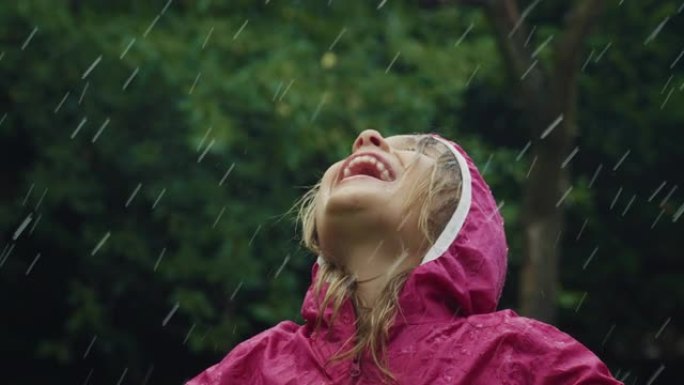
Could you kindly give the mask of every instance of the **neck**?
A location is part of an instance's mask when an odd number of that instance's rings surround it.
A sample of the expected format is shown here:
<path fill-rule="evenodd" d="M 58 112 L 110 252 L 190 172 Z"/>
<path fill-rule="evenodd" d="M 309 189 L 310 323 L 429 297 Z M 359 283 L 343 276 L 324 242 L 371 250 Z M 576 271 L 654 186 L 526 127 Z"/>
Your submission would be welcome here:
<path fill-rule="evenodd" d="M 378 297 L 387 284 L 394 276 L 419 263 L 418 254 L 403 246 L 398 234 L 394 240 L 387 237 L 382 239 L 370 238 L 362 242 L 357 241 L 351 242 L 340 242 L 341 247 L 335 254 L 335 259 L 342 262 L 348 272 L 357 278 L 357 284 L 356 291 L 362 306 L 369 308 L 374 306 Z"/>

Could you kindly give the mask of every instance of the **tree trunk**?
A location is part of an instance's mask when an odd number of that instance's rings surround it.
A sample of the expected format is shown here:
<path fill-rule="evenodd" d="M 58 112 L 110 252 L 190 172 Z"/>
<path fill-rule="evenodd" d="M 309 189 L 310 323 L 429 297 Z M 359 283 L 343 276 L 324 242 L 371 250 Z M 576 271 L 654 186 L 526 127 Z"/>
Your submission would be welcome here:
<path fill-rule="evenodd" d="M 526 16 L 538 2 L 533 2 L 523 13 L 519 11 L 517 0 L 421 0 L 424 7 L 439 7 L 450 3 L 481 7 L 485 12 L 491 24 L 507 70 L 516 84 L 523 104 L 523 113 L 528 129 L 525 133 L 531 144 L 530 157 L 533 167 L 523 188 L 524 192 L 522 223 L 524 228 L 523 257 L 519 297 L 521 314 L 551 323 L 555 320 L 559 275 L 560 246 L 564 221 L 563 204 L 569 192 L 570 184 L 569 165 L 562 164 L 571 153 L 576 135 L 577 79 L 582 48 L 592 26 L 603 8 L 605 0 L 576 0 L 572 9 L 567 15 L 564 29 L 555 47 L 550 71 L 546 72 L 538 58 L 532 57 L 532 49 L 525 44 L 529 31 L 525 22 Z M 560 122 L 551 128 L 558 118 Z"/>

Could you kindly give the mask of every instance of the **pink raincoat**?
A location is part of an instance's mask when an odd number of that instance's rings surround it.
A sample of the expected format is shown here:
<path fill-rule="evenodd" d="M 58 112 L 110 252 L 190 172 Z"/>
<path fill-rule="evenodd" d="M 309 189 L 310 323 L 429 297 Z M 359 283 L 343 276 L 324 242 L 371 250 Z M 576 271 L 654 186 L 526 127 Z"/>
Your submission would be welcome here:
<path fill-rule="evenodd" d="M 512 310 L 496 311 L 506 275 L 508 249 L 504 232 L 504 224 L 490 190 L 471 159 L 459 145 L 434 135 L 449 146 L 460 164 L 463 182 L 461 200 L 445 229 L 417 267 L 411 273 L 399 295 L 400 308 L 390 329 L 387 349 L 389 368 L 401 385 L 479 385 L 613 385 L 621 383 L 613 378 L 604 364 L 589 350 L 571 337 L 552 326 L 518 315 Z M 346 299 L 334 324 L 330 323 L 332 304 L 325 310 L 321 333 L 312 334 L 319 298 L 315 298 L 311 284 L 306 294 L 301 309 L 304 325 L 289 321 L 283 321 L 239 344 L 220 361 L 190 380 L 186 385 L 335 385 L 382 384 L 382 376 L 368 352 L 356 359 L 349 359 L 326 365 L 326 359 L 341 350 L 346 351 L 351 347 L 355 331 L 355 310 L 350 300 Z M 321 262 L 321 257 L 312 267 L 312 284 Z"/>

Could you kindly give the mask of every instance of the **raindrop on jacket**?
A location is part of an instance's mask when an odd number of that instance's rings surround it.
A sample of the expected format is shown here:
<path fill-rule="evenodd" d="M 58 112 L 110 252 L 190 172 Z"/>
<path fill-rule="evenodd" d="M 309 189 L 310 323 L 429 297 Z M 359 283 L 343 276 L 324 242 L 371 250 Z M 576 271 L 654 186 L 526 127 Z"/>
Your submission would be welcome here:
<path fill-rule="evenodd" d="M 387 349 L 389 368 L 401 385 L 495 385 L 616 385 L 621 383 L 613 378 L 604 364 L 593 353 L 580 343 L 551 325 L 520 316 L 511 310 L 495 311 L 505 282 L 508 249 L 504 232 L 504 224 L 490 190 L 471 159 L 460 146 L 439 136 L 433 135 L 451 149 L 460 166 L 463 182 L 461 199 L 452 217 L 432 247 L 411 273 L 399 295 L 399 309 L 390 328 Z M 304 325 L 289 321 L 284 321 L 240 343 L 219 362 L 194 377 L 185 385 L 344 385 L 381 384 L 383 377 L 367 351 L 357 362 L 351 359 L 326 364 L 327 359 L 339 351 L 351 349 L 355 327 L 355 311 L 351 300 L 346 299 L 334 324 L 330 322 L 332 314 L 332 303 L 325 310 L 320 333 L 312 334 L 317 309 L 326 287 L 325 282 L 319 298 L 315 298 L 312 287 L 321 262 L 321 257 L 312 265 L 312 280 L 301 307 Z"/>

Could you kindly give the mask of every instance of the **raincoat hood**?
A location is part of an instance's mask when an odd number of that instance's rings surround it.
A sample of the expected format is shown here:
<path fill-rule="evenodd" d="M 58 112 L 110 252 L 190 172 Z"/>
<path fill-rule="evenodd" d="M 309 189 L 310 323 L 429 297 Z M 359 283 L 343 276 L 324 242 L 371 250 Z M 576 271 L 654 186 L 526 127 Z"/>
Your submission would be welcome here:
<path fill-rule="evenodd" d="M 468 315 L 495 312 L 504 285 L 507 263 L 507 246 L 504 229 L 504 222 L 491 192 L 472 160 L 459 145 L 436 134 L 431 135 L 444 144 L 453 152 L 458 162 L 462 182 L 461 195 L 454 213 L 432 247 L 426 253 L 419 266 L 415 267 L 399 295 L 399 305 L 402 315 L 395 320 L 395 325 L 445 320 L 457 314 Z M 302 317 L 308 322 L 315 322 L 319 303 L 313 292 L 313 283 L 323 259 L 319 256 L 312 269 L 312 284 L 307 291 L 301 310 Z M 348 299 L 341 308 L 342 316 L 349 319 L 353 306 Z M 332 304 L 323 315 L 328 322 L 332 313 Z"/>
<path fill-rule="evenodd" d="M 450 148 L 459 163 L 463 183 L 459 202 L 451 218 L 435 243 L 409 275 L 398 296 L 398 310 L 389 329 L 386 354 L 389 369 L 401 385 L 619 385 L 602 362 L 591 351 L 568 335 L 550 325 L 520 316 L 511 310 L 495 311 L 505 280 L 508 250 L 504 233 L 503 220 L 490 190 L 470 158 L 459 145 L 433 134 Z M 332 361 L 331 357 L 352 349 L 357 331 L 355 310 L 348 296 L 342 304 L 337 319 L 332 319 L 333 304 L 328 304 L 321 317 L 320 332 L 314 330 L 318 310 L 328 285 L 325 281 L 317 299 L 314 293 L 314 285 L 322 260 L 320 256 L 311 268 L 312 279 L 301 307 L 304 325 L 284 321 L 240 343 L 220 361 L 191 379 L 186 385 L 226 385 L 241 384 L 264 385 L 360 385 L 381 384 L 385 379 L 368 351 L 352 359 Z"/>

